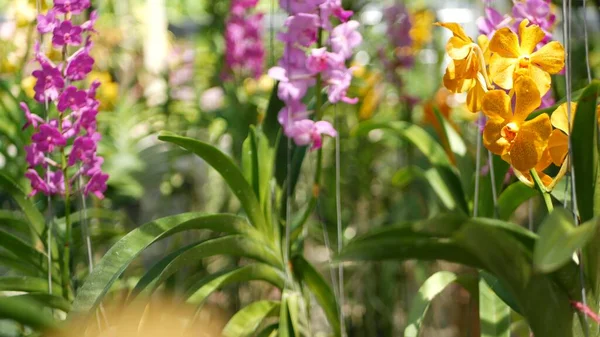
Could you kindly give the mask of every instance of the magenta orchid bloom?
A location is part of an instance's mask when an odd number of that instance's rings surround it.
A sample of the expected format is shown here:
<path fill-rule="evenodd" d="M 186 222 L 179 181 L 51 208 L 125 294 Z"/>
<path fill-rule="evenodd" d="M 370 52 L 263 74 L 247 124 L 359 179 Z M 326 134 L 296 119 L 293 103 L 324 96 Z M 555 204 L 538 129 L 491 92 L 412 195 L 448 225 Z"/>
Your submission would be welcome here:
<path fill-rule="evenodd" d="M 75 15 L 80 14 L 91 5 L 90 0 L 54 0 L 54 9 L 60 12 L 65 14 L 70 13 Z"/>
<path fill-rule="evenodd" d="M 31 196 L 41 193 L 48 196 L 57 195 L 70 197 L 72 184 L 75 179 L 87 179 L 86 188 L 80 192 L 86 195 L 93 194 L 100 198 L 104 197 L 108 175 L 102 172 L 101 167 L 103 159 L 96 154 L 101 136 L 97 131 L 96 118 L 100 104 L 95 95 L 101 82 L 94 81 L 87 90 L 74 82 L 83 81 L 93 68 L 94 60 L 90 54 L 92 46 L 90 35 L 94 31 L 94 25 L 98 17 L 97 12 L 92 12 L 90 18 L 80 26 L 74 25 L 70 20 L 71 15 L 79 14 L 90 7 L 90 0 L 55 0 L 53 8 L 45 15 L 39 15 L 37 29 L 42 34 L 52 34 L 52 45 L 58 48 L 76 45 L 80 45 L 85 37 L 85 45 L 57 65 L 53 64 L 40 48 L 40 43 L 36 43 L 34 48 L 35 59 L 41 67 L 31 73 L 36 81 L 34 88 L 36 100 L 46 106 L 49 114 L 55 110 L 50 108 L 50 104 L 55 105 L 58 112 L 58 118 L 53 118 L 46 121 L 31 112 L 25 103 L 21 103 L 26 122 L 24 128 L 32 127 L 34 132 L 31 138 L 32 143 L 24 147 L 29 168 L 24 175 L 29 179 L 32 189 Z M 68 160 L 66 163 L 57 156 L 57 150 L 67 155 Z M 67 168 L 80 164 L 78 170 L 67 170 Z M 65 176 L 63 172 L 71 172 L 73 176 Z M 43 179 L 37 171 L 45 173 Z M 70 195 L 65 195 L 68 190 Z"/>
<path fill-rule="evenodd" d="M 49 63 L 42 63 L 42 69 L 33 71 L 32 75 L 38 80 L 34 86 L 35 98 L 39 103 L 44 103 L 48 100 L 56 100 L 64 87 L 65 83 L 60 70 Z"/>
<path fill-rule="evenodd" d="M 360 33 L 356 31 L 360 24 L 356 20 L 352 20 L 345 23 L 343 23 L 334 28 L 330 38 L 333 52 L 343 55 L 345 59 L 347 59 L 352 56 L 353 49 L 360 45 L 362 41 L 362 37 Z"/>
<path fill-rule="evenodd" d="M 29 126 L 33 126 L 34 129 L 37 129 L 39 124 L 45 123 L 44 122 L 44 120 L 39 116 L 31 113 L 31 112 L 28 106 L 23 102 L 21 102 L 20 105 L 21 110 L 25 113 L 25 116 L 26 122 L 22 129 L 24 130 L 28 128 Z"/>
<path fill-rule="evenodd" d="M 58 21 L 59 22 L 57 17 L 56 16 L 56 12 L 52 9 L 50 9 L 47 13 L 46 15 L 40 14 L 37 18 L 37 30 L 42 34 L 44 34 L 49 33 L 53 31 L 57 25 Z"/>
<path fill-rule="evenodd" d="M 81 27 L 72 24 L 71 21 L 67 20 L 62 22 L 54 28 L 52 42 L 54 47 L 61 47 L 67 45 L 80 45 L 82 42 L 82 37 L 81 35 L 83 31 Z"/>
<path fill-rule="evenodd" d="M 312 144 L 311 149 L 318 149 L 322 147 L 323 140 L 322 139 L 322 135 L 326 135 L 334 137 L 338 134 L 330 123 L 326 121 L 321 121 L 315 122 L 308 119 L 297 121 L 290 125 L 286 130 L 286 136 L 293 138 L 297 145 L 307 145 Z"/>

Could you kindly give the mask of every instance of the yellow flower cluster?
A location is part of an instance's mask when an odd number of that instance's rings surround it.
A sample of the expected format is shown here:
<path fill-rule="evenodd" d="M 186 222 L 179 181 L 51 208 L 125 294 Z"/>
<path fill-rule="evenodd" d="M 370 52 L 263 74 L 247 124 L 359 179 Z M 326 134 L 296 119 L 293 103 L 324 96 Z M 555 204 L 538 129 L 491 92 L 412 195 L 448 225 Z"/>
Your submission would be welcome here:
<path fill-rule="evenodd" d="M 509 28 L 499 29 L 489 41 L 486 36 L 480 36 L 475 43 L 464 31 L 461 26 L 455 23 L 437 23 L 437 25 L 447 28 L 453 33 L 445 48 L 451 60 L 446 70 L 443 80 L 444 86 L 452 93 L 467 93 L 467 106 L 471 112 L 483 111 L 487 119 L 483 134 L 483 142 L 486 148 L 512 165 L 519 179 L 533 186 L 530 170 L 535 169 L 547 189 L 551 189 L 564 174 L 567 168 L 568 138 L 570 124 L 567 120 L 567 104 L 560 106 L 552 115 L 542 114 L 530 119 L 530 115 L 541 105 L 541 98 L 551 87 L 551 74 L 556 74 L 564 68 L 564 48 L 559 42 L 553 41 L 536 50 L 537 45 L 544 39 L 544 33 L 540 27 L 523 20 L 519 26 L 518 35 Z M 553 179 L 542 172 L 552 164 L 560 167 L 560 173 Z M 573 103 L 571 119 L 576 107 Z"/>

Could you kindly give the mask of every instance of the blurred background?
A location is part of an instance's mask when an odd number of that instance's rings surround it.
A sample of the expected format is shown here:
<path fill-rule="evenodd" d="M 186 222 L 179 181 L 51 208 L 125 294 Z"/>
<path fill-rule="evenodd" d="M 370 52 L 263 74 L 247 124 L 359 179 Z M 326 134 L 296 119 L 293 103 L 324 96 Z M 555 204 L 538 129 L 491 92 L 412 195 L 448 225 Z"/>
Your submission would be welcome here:
<path fill-rule="evenodd" d="M 282 44 L 274 38 L 287 17 L 274 0 L 261 0 L 255 12 L 263 13 L 262 28 L 265 49 L 264 70 L 261 74 L 246 74 L 226 69 L 224 33 L 229 12 L 229 0 L 92 0 L 99 14 L 93 51 L 96 62 L 91 78 L 102 82 L 99 93 L 102 108 L 97 121 L 102 135 L 100 153 L 105 159 L 104 169 L 110 176 L 106 198 L 90 206 L 95 219 L 89 224 L 97 258 L 127 231 L 150 220 L 187 211 L 216 212 L 237 212 L 239 205 L 220 176 L 202 160 L 157 140 L 157 131 L 168 130 L 214 144 L 240 162 L 243 142 L 251 127 L 263 119 L 274 83 L 265 73 L 281 56 Z M 475 0 L 424 0 L 388 1 L 344 0 L 344 7 L 354 11 L 354 19 L 360 21 L 364 41 L 351 61 L 356 70 L 349 96 L 361 98 L 358 105 L 329 106 L 325 114 L 336 123 L 341 138 L 341 179 L 344 240 L 349 240 L 371 228 L 404 221 L 425 218 L 440 211 L 440 203 L 422 181 L 412 181 L 401 167 L 427 165 L 424 158 L 397 138 L 375 131 L 357 137 L 352 131 L 362 121 L 406 120 L 421 124 L 434 135 L 441 133 L 433 109 L 438 109 L 464 138 L 472 154 L 478 130 L 474 115 L 464 107 L 466 96 L 450 94 L 440 86 L 446 63 L 444 45 L 451 33 L 433 26 L 436 21 L 459 22 L 471 37 L 478 35 L 475 20 L 483 14 L 484 2 Z M 36 0 L 0 0 L 0 170 L 26 187 L 23 145 L 29 142 L 30 132 L 20 130 L 25 120 L 17 106 L 19 101 L 30 101 L 33 95 L 32 50 L 35 39 Z M 402 336 L 411 303 L 420 285 L 436 270 L 469 270 L 444 262 L 383 262 L 348 265 L 345 293 L 350 336 Z M 310 219 L 305 254 L 328 278 L 329 252 L 322 229 L 335 241 L 334 159 L 333 146 L 329 146 L 325 145 L 323 189 L 315 213 Z M 424 336 L 479 336 L 469 317 L 478 313 L 477 302 L 458 286 L 451 286 L 435 300 L 426 320 Z M 595 75 L 600 73 L 600 7 L 591 0 L 585 9 L 579 0 L 574 2 L 573 37 L 573 57 L 574 89 L 582 88 L 586 83 L 585 64 L 577 61 L 583 54 L 583 21 L 588 24 L 591 67 Z M 278 295 L 263 284 L 250 283 L 229 287 L 210 298 L 210 305 L 227 317 L 253 299 Z M 142 271 L 168 252 L 196 238 L 181 235 L 151 247 L 119 281 L 124 289 L 136 283 Z M 203 260 L 196 266 L 180 272 L 166 285 L 175 292 L 188 275 L 206 274 L 240 262 L 232 258 L 222 257 Z M 316 156 L 310 151 L 304 163 L 292 207 L 295 213 L 310 199 Z M 4 213 L 15 209 L 8 195 L 0 190 L 0 204 Z M 512 6 L 512 0 L 488 2 L 505 14 Z M 562 42 L 560 7 L 554 7 L 558 19 L 554 37 Z M 564 80 L 557 79 L 553 89 L 556 97 L 564 96 Z M 314 326 L 327 324 L 316 309 L 312 317 Z M 1 336 L 14 336 L 9 325 L 0 326 Z M 529 215 L 522 209 L 514 220 L 524 223 Z M 35 199 L 40 209 L 46 209 L 44 198 Z M 55 216 L 61 217 L 60 204 Z"/>

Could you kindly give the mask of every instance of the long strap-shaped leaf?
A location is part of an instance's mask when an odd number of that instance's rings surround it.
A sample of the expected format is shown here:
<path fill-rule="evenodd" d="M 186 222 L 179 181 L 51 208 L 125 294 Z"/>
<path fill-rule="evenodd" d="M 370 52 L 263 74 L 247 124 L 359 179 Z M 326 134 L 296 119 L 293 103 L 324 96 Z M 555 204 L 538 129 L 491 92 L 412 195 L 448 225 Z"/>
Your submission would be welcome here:
<path fill-rule="evenodd" d="M 310 290 L 314 294 L 317 301 L 324 311 L 335 335 L 339 337 L 340 331 L 340 325 L 345 323 L 339 321 L 338 308 L 336 298 L 330 286 L 325 281 L 321 275 L 311 264 L 302 257 L 299 256 L 293 259 L 293 267 L 295 272 L 298 277 Z"/>
<path fill-rule="evenodd" d="M 579 287 L 577 276 L 577 266 L 573 263 L 569 263 L 553 274 L 535 274 L 532 269 L 532 252 L 536 236 L 516 229 L 518 226 L 496 220 L 466 219 L 457 226 L 452 217 L 445 221 L 443 217 L 435 219 L 438 223 L 427 221 L 415 226 L 405 226 L 409 230 L 403 232 L 396 228 L 396 235 L 387 235 L 395 232 L 380 230 L 364 239 L 360 238 L 348 244 L 340 256 L 340 260 L 368 260 L 425 258 L 432 259 L 443 259 L 461 263 L 489 271 L 504 283 L 514 297 L 520 310 L 529 322 L 534 334 L 538 336 L 559 337 L 572 337 L 573 312 L 570 306 L 570 299 L 576 299 Z"/>
<path fill-rule="evenodd" d="M 510 337 L 510 309 L 508 305 L 501 300 L 487 284 L 485 280 L 481 279 L 479 283 L 479 301 L 480 323 L 481 337 Z"/>
<path fill-rule="evenodd" d="M 22 297 L 0 297 L 0 319 L 10 319 L 30 327 L 38 329 L 55 329 L 58 327 L 58 323 L 53 317 L 50 312 L 46 310 L 36 301 L 30 298 Z"/>
<path fill-rule="evenodd" d="M 18 291 L 32 293 L 48 293 L 48 284 L 47 279 L 43 278 L 32 277 L 26 276 L 6 276 L 4 277 L 0 277 L 0 291 Z M 61 292 L 61 288 L 59 284 L 53 284 L 53 293 L 57 294 Z"/>
<path fill-rule="evenodd" d="M 398 121 L 383 123 L 365 122 L 360 125 L 356 132 L 361 135 L 376 129 L 380 129 L 393 131 L 397 135 L 407 140 L 417 147 L 429 161 L 435 170 L 428 179 L 435 179 L 435 183 L 430 184 L 435 191 L 440 197 L 447 208 L 460 210 L 467 214 L 469 213 L 468 207 L 462 185 L 455 168 L 451 163 L 443 147 L 438 143 L 424 130 L 418 126 L 410 123 Z M 443 190 L 442 194 L 439 193 Z"/>
<path fill-rule="evenodd" d="M 280 305 L 279 302 L 273 301 L 257 301 L 259 302 L 254 302 L 237 312 L 226 325 L 222 334 L 225 337 L 248 337 L 253 335 L 265 318 L 272 316 L 278 313 Z"/>
<path fill-rule="evenodd" d="M 21 259 L 23 263 L 27 263 L 30 264 L 38 269 L 43 272 L 46 269 L 42 266 L 42 262 L 45 261 L 45 254 L 35 249 L 27 243 L 19 238 L 5 231 L 0 230 L 0 246 L 13 254 Z"/>
<path fill-rule="evenodd" d="M 176 251 L 173 255 L 155 265 L 139 282 L 134 291 L 138 292 L 146 288 L 150 294 L 171 276 L 179 270 L 190 265 L 197 264 L 199 260 L 208 257 L 218 255 L 225 255 L 248 258 L 267 263 L 275 266 L 281 269 L 283 268 L 282 262 L 274 252 L 263 244 L 243 235 L 230 235 L 205 241 L 190 245 L 184 249 Z"/>
<path fill-rule="evenodd" d="M 82 287 L 78 292 L 73 304 L 73 314 L 87 314 L 96 307 L 114 282 L 124 271 L 127 267 L 142 251 L 155 242 L 182 231 L 194 229 L 208 229 L 225 233 L 236 234 L 244 233 L 252 236 L 254 229 L 248 224 L 244 218 L 228 214 L 218 215 L 206 215 L 198 213 L 186 213 L 159 219 L 143 225 L 132 231 L 120 240 L 110 249 L 88 277 Z"/>
<path fill-rule="evenodd" d="M 45 221 L 43 216 L 34 205 L 31 200 L 27 198 L 25 194 L 18 185 L 18 184 L 2 173 L 0 173 L 0 189 L 9 194 L 19 206 L 22 210 L 29 221 L 32 230 L 41 240 L 45 227 Z"/>
<path fill-rule="evenodd" d="M 265 281 L 283 290 L 285 283 L 285 277 L 282 271 L 262 263 L 255 263 L 253 264 L 237 268 L 231 271 L 208 277 L 202 279 L 191 287 L 185 296 L 188 302 L 196 305 L 200 305 L 215 291 L 229 284 L 257 280 Z"/>
<path fill-rule="evenodd" d="M 449 285 L 459 280 L 459 276 L 454 273 L 446 271 L 440 271 L 429 277 L 420 287 L 411 305 L 407 321 L 407 326 L 404 331 L 404 337 L 418 337 L 420 332 L 421 326 L 432 300 L 445 289 Z"/>
<path fill-rule="evenodd" d="M 573 118 L 571 137 L 573 159 L 572 161 L 574 174 L 577 178 L 576 182 L 577 202 L 579 213 L 582 221 L 587 221 L 593 218 L 595 213 L 600 212 L 600 191 L 596 191 L 598 183 L 597 180 L 599 167 L 598 162 L 599 156 L 597 142 L 598 137 L 597 130 L 597 114 L 598 98 L 600 94 L 600 81 L 593 81 L 583 92 L 579 99 L 576 111 L 571 111 Z"/>
<path fill-rule="evenodd" d="M 272 237 L 272 233 L 266 221 L 258 200 L 252 188 L 238 167 L 234 163 L 231 158 L 213 146 L 208 144 L 191 138 L 178 136 L 170 133 L 162 132 L 158 139 L 178 145 L 185 149 L 194 153 L 202 158 L 222 176 L 240 201 L 251 223 L 255 226 L 268 237 Z"/>
<path fill-rule="evenodd" d="M 63 298 L 58 296 L 54 295 L 39 293 L 33 293 L 27 294 L 14 296 L 14 298 L 21 298 L 35 301 L 36 302 L 45 307 L 53 308 L 58 309 L 66 313 L 68 313 L 71 309 L 71 303 Z"/>

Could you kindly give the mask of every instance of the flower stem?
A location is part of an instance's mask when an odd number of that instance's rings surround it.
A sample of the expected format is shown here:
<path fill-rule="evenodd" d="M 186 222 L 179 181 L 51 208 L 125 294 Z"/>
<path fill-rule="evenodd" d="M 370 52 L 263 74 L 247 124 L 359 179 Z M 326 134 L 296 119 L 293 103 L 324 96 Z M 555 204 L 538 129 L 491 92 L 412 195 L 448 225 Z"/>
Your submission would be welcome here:
<path fill-rule="evenodd" d="M 70 188 L 69 184 L 67 160 L 64 147 L 60 149 L 61 160 L 61 166 L 63 174 L 64 183 L 65 205 L 65 224 L 66 228 L 65 231 L 64 244 L 62 272 L 62 287 L 63 297 L 68 300 L 70 299 L 70 254 L 72 230 L 72 225 L 70 217 Z M 62 134 L 63 131 L 62 118 L 58 117 L 59 130 Z"/>
<path fill-rule="evenodd" d="M 552 212 L 554 208 L 551 197 L 550 193 L 547 192 L 536 170 L 531 168 L 530 172 L 532 177 L 535 183 L 536 188 L 541 194 L 544 200 L 548 213 Z"/>
<path fill-rule="evenodd" d="M 473 47 L 477 52 L 479 60 L 480 67 L 481 69 L 480 70 L 484 77 L 487 87 L 488 91 L 494 89 L 492 84 L 489 78 L 488 73 L 486 67 L 484 54 L 481 48 L 476 43 L 472 43 Z"/>

